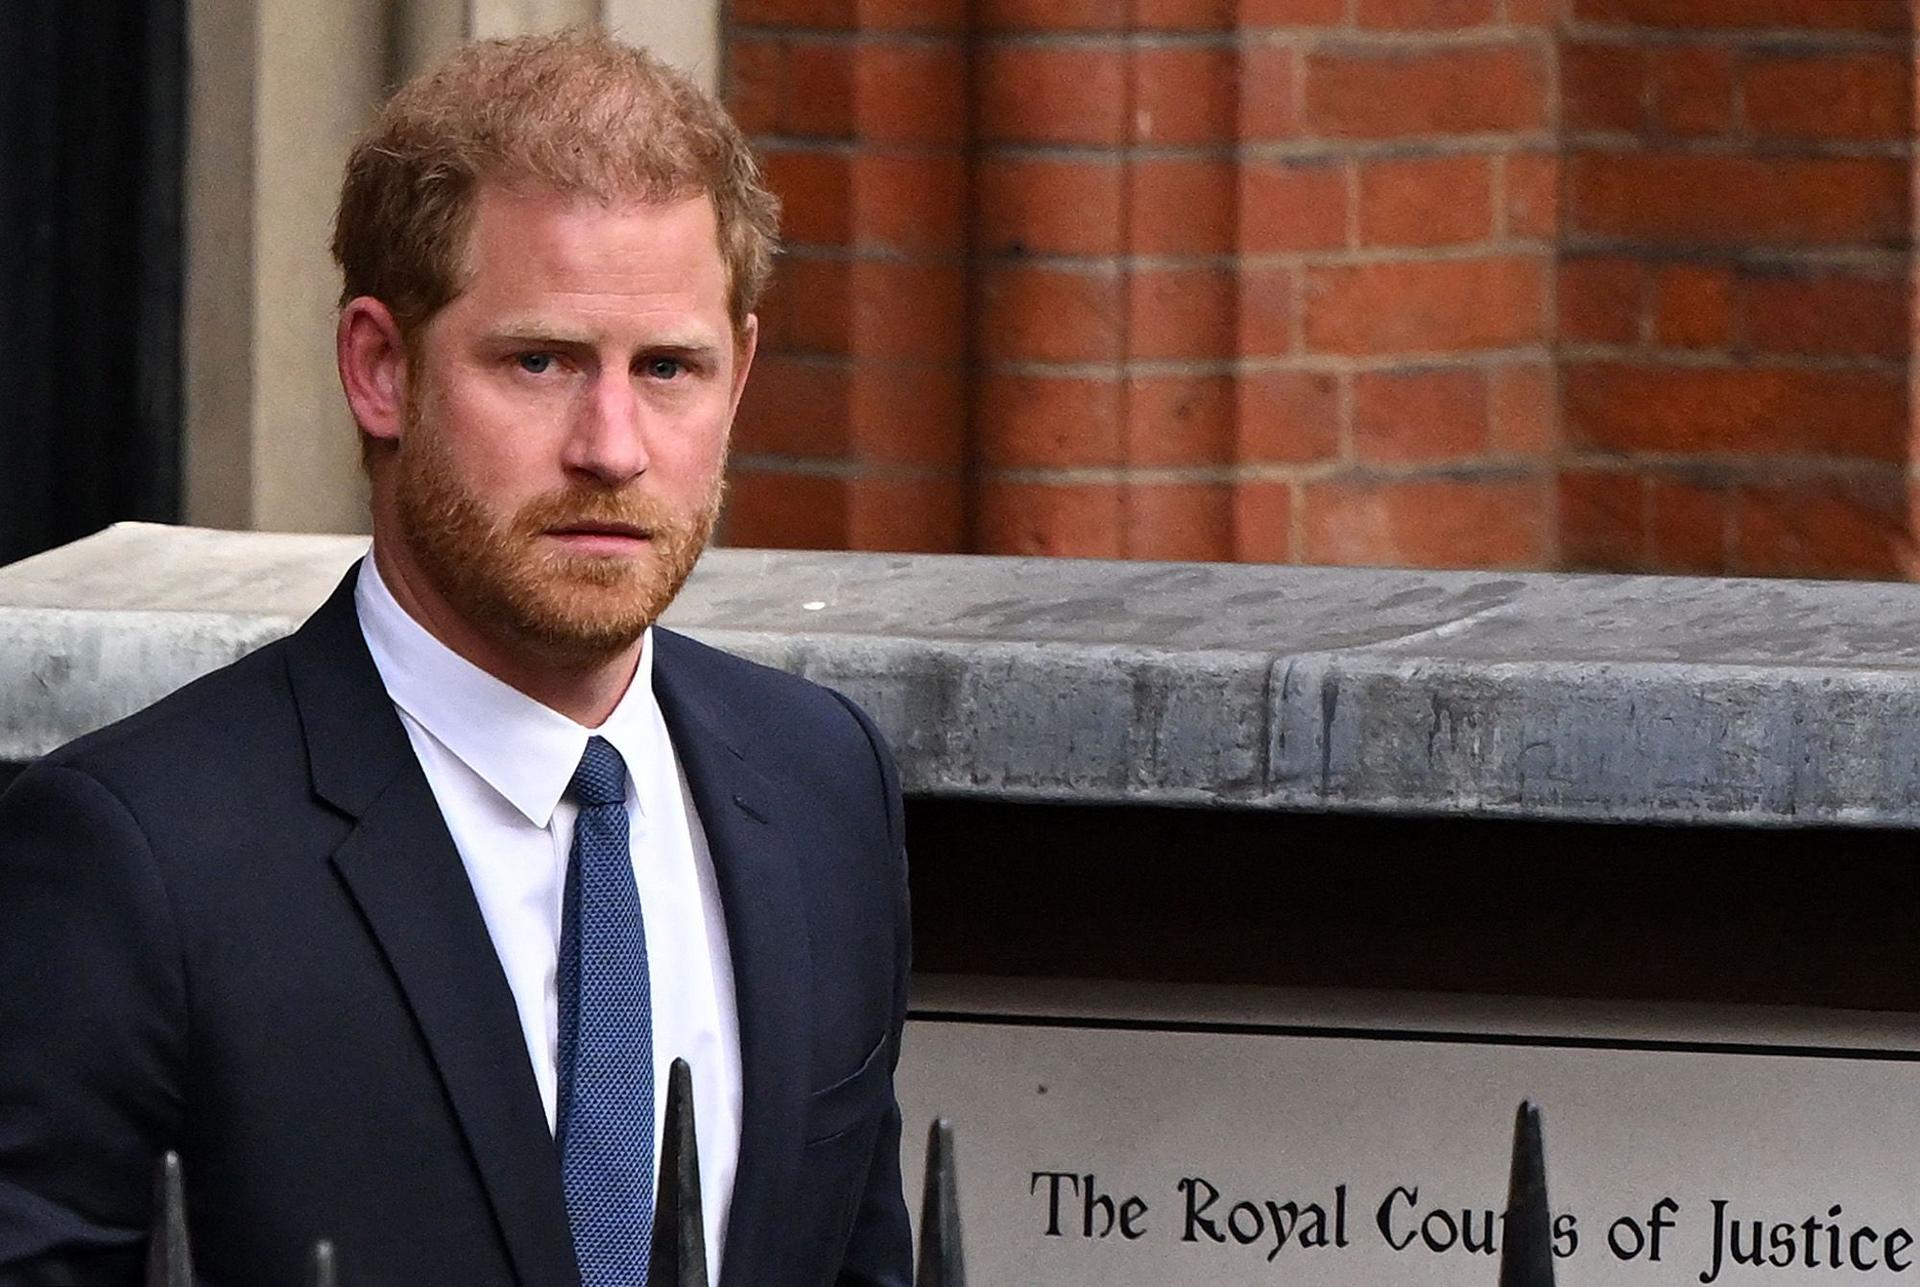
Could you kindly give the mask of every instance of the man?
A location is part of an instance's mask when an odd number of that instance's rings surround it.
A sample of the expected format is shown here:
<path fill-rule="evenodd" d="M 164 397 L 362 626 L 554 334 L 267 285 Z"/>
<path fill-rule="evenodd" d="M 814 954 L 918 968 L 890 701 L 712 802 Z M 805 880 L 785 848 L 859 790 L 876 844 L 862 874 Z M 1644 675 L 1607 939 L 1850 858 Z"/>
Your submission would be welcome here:
<path fill-rule="evenodd" d="M 314 1238 L 335 1240 L 345 1282 L 369 1284 L 642 1284 L 667 1064 L 682 1055 L 693 1064 L 710 1256 L 728 1285 L 907 1282 L 909 1253 L 892 1079 L 905 1003 L 907 936 L 898 782 L 874 727 L 844 698 L 652 628 L 703 548 L 719 506 L 728 429 L 756 346 L 754 304 L 769 271 L 775 209 L 733 124 L 683 78 L 614 41 L 575 35 L 472 46 L 395 96 L 350 159 L 333 245 L 346 277 L 337 358 L 371 481 L 374 551 L 299 632 L 30 768 L 0 806 L 0 1283 L 102 1284 L 136 1279 L 157 1157 L 181 1151 L 198 1266 L 209 1284 L 292 1284 Z"/>

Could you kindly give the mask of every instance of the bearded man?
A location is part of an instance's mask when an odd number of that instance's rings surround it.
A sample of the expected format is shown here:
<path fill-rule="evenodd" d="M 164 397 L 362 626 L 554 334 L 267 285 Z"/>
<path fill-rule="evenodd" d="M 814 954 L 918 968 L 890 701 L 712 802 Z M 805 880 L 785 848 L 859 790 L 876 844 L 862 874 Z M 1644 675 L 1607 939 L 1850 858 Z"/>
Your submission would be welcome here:
<path fill-rule="evenodd" d="M 729 427 L 756 347 L 755 303 L 770 271 L 776 208 L 738 131 L 711 99 L 641 52 L 592 35 L 473 45 L 394 96 L 350 158 L 333 243 L 345 279 L 336 350 L 372 489 L 373 549 L 299 632 L 54 755 L 19 777 L 0 811 L 0 1283 L 136 1282 L 157 1157 L 182 1153 L 195 1254 L 208 1284 L 294 1284 L 313 1240 L 334 1240 L 345 1282 L 469 1287 L 644 1284 L 668 1064 L 693 1065 L 709 1261 L 729 1287 L 909 1281 L 893 1080 L 908 978 L 905 887 L 898 780 L 874 726 L 845 698 L 655 628 L 708 538 L 719 507 Z"/>

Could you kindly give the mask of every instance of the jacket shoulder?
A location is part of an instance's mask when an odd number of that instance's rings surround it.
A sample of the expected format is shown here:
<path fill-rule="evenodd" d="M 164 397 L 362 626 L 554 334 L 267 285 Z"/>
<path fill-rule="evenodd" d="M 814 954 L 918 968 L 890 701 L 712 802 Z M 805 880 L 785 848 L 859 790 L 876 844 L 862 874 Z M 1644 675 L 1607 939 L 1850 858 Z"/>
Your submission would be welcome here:
<path fill-rule="evenodd" d="M 697 689 L 703 702 L 732 728 L 771 731 L 814 722 L 855 733 L 861 720 L 852 713 L 858 709 L 843 695 L 814 681 L 736 655 L 667 629 L 655 629 L 657 664 L 671 673 L 671 679 Z"/>
<path fill-rule="evenodd" d="M 53 750 L 23 772 L 23 777 L 43 766 L 76 769 L 94 778 L 128 802 L 154 791 L 188 791 L 201 781 L 221 782 L 228 791 L 250 770 L 278 760 L 299 744 L 298 721 L 286 676 L 285 641 L 279 639 L 198 678 L 144 708 Z"/>
<path fill-rule="evenodd" d="M 816 682 L 715 648 L 673 631 L 656 629 L 656 690 L 665 682 L 677 693 L 692 694 L 711 723 L 765 772 L 795 783 L 816 797 L 897 800 L 898 780 L 891 753 L 871 718 L 849 697 Z"/>

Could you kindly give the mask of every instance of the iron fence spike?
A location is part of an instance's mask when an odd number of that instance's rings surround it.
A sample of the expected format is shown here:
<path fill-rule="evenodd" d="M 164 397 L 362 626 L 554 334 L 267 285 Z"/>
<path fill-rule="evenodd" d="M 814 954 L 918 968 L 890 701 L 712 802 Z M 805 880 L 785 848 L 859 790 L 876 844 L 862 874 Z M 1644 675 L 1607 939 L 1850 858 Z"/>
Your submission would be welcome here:
<path fill-rule="evenodd" d="M 331 1240 L 321 1238 L 313 1244 L 309 1252 L 307 1282 L 308 1287 L 337 1287 L 337 1279 L 335 1249 Z"/>
<path fill-rule="evenodd" d="M 937 1119 L 929 1127 L 920 1229 L 917 1287 L 966 1287 L 957 1186 L 957 1172 L 952 1125 L 947 1119 Z"/>
<path fill-rule="evenodd" d="M 1516 1113 L 1506 1213 L 1501 1248 L 1499 1287 L 1554 1287 L 1551 1218 L 1548 1201 L 1540 1109 L 1523 1100 Z"/>
<path fill-rule="evenodd" d="M 194 1277 L 186 1216 L 182 1161 L 177 1152 L 167 1151 L 159 1162 L 156 1173 L 146 1275 L 146 1287 L 193 1287 Z"/>
<path fill-rule="evenodd" d="M 678 1057 L 671 1064 L 648 1276 L 649 1287 L 708 1287 L 704 1225 L 690 1065 Z"/>

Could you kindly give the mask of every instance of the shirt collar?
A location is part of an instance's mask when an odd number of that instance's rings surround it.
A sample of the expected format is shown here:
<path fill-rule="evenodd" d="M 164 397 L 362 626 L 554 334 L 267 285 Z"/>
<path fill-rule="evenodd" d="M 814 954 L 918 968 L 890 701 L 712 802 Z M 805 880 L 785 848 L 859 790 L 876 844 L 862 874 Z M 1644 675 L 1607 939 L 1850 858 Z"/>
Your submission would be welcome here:
<path fill-rule="evenodd" d="M 391 699 L 534 825 L 547 827 L 592 735 L 608 740 L 629 766 L 629 798 L 637 800 L 643 766 L 657 755 L 649 712 L 653 705 L 651 628 L 645 632 L 636 675 L 613 712 L 599 728 L 589 729 L 526 695 L 466 660 L 432 635 L 395 600 L 370 554 L 361 561 L 354 596 L 363 635 Z"/>

